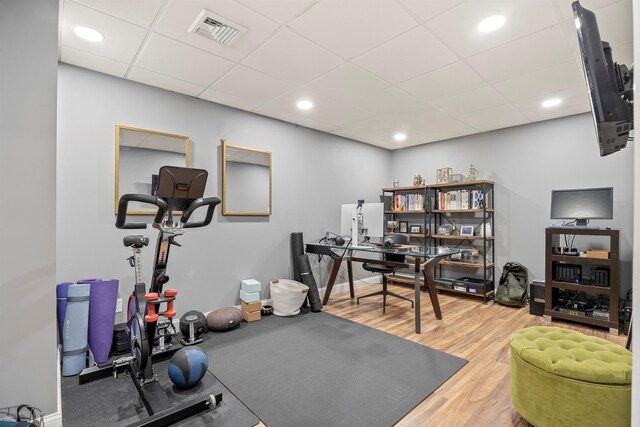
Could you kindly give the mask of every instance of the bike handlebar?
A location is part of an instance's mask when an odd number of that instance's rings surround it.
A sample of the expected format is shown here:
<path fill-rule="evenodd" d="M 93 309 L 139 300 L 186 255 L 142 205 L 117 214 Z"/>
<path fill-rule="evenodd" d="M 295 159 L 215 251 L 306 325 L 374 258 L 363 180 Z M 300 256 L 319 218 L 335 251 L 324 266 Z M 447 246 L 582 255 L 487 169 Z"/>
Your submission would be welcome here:
<path fill-rule="evenodd" d="M 216 206 L 222 202 L 219 197 L 210 197 L 208 198 L 199 198 L 194 200 L 185 207 L 183 214 L 180 220 L 184 228 L 189 228 L 204 227 L 211 223 Z M 205 218 L 203 221 L 192 223 L 188 222 L 194 211 L 203 206 L 208 206 Z"/>
<path fill-rule="evenodd" d="M 149 204 L 156 206 L 158 209 L 155 215 L 154 222 L 159 223 L 162 221 L 168 209 L 168 205 L 165 200 L 155 196 L 140 194 L 125 194 L 120 199 L 118 205 L 118 212 L 116 222 L 116 227 L 120 229 L 147 229 L 147 223 L 126 222 L 128 203 L 134 201 Z"/>

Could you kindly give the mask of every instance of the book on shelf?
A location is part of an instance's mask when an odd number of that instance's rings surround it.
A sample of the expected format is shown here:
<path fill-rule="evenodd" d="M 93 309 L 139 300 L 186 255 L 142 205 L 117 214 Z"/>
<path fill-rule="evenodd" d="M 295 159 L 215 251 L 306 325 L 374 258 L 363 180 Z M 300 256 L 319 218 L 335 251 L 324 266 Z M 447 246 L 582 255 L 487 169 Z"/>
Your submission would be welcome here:
<path fill-rule="evenodd" d="M 394 211 L 416 211 L 424 209 L 424 195 L 416 193 L 414 194 L 397 194 L 394 196 L 393 203 Z"/>
<path fill-rule="evenodd" d="M 456 190 L 444 192 L 445 191 L 440 191 L 437 196 L 436 203 L 436 210 L 456 210 L 479 209 L 484 196 L 483 192 L 479 190 L 473 190 L 471 191 L 465 189 L 461 190 Z"/>

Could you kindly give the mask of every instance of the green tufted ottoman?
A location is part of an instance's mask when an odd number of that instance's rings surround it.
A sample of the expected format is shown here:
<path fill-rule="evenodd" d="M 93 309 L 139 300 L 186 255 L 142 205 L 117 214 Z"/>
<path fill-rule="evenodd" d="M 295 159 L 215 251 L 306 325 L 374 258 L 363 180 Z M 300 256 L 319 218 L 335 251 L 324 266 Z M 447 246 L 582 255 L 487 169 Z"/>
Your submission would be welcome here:
<path fill-rule="evenodd" d="M 511 399 L 518 413 L 528 422 L 537 427 L 580 426 L 629 426 L 631 415 L 631 353 L 623 347 L 605 340 L 562 328 L 538 326 L 525 328 L 515 333 L 511 338 L 511 372 L 510 389 Z"/>

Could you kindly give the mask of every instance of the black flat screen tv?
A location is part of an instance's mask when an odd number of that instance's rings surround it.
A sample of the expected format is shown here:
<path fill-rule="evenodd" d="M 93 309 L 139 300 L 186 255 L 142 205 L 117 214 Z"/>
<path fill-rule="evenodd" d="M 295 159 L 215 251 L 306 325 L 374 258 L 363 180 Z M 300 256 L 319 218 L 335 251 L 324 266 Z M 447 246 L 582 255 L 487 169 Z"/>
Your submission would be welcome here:
<path fill-rule="evenodd" d="M 613 61 L 611 47 L 606 41 L 602 41 L 594 13 L 582 7 L 576 0 L 572 5 L 583 67 L 601 156 L 606 156 L 626 147 L 630 132 L 633 128 L 633 70 L 629 70 L 626 65 L 620 65 Z"/>
<path fill-rule="evenodd" d="M 589 219 L 613 219 L 613 187 L 607 187 L 603 188 L 580 189 L 562 190 L 552 190 L 550 219 L 570 219 L 575 221 L 577 226 L 586 226 Z"/>

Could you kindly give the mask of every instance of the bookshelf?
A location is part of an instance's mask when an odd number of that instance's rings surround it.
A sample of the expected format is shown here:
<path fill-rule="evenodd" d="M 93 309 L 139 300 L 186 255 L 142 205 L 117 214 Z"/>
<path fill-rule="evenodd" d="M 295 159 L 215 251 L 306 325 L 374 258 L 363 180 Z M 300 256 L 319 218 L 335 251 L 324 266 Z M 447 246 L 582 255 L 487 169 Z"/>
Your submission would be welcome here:
<path fill-rule="evenodd" d="M 420 244 L 425 245 L 477 249 L 477 255 L 469 256 L 459 260 L 442 260 L 435 271 L 436 287 L 441 291 L 481 298 L 484 303 L 493 298 L 495 286 L 494 182 L 487 180 L 461 182 L 391 188 L 382 188 L 383 196 L 391 197 L 391 202 L 387 202 L 389 209 L 385 208 L 385 228 L 388 220 L 417 222 L 416 216 L 422 215 L 423 233 L 406 233 Z M 402 195 L 423 193 L 421 208 L 414 205 L 395 203 L 403 200 Z M 389 275 L 388 280 L 400 283 L 409 283 L 412 279 L 408 279 L 401 274 Z M 461 235 L 462 225 L 474 227 L 471 235 Z M 474 286 L 467 281 L 458 281 L 463 278 L 471 278 L 479 281 Z M 393 234 L 387 228 L 385 234 Z"/>

